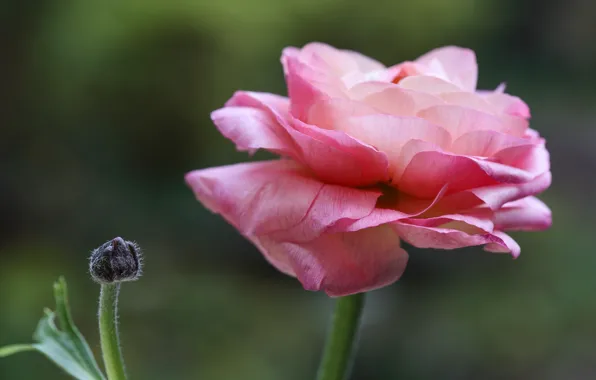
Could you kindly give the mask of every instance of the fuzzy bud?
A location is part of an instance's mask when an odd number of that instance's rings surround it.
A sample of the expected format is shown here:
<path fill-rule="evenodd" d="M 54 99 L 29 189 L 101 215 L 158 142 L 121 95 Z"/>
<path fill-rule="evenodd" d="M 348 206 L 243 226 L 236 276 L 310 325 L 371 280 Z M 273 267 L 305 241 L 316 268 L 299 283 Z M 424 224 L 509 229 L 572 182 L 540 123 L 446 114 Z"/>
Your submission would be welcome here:
<path fill-rule="evenodd" d="M 141 251 L 138 245 L 134 242 L 126 241 L 119 237 L 117 237 L 100 246 L 92 252 L 90 259 L 90 273 L 94 281 L 103 284 L 107 284 L 128 281 L 135 281 L 142 275 L 142 260 Z"/>

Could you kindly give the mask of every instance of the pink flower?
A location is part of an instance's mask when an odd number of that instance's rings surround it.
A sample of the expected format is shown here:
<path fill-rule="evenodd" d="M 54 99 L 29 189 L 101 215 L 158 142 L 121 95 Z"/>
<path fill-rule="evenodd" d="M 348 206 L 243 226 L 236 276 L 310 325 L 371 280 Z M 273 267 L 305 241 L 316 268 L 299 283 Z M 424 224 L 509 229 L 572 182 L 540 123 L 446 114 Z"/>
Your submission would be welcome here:
<path fill-rule="evenodd" d="M 319 43 L 311 43 L 300 49 L 287 47 L 281 56 L 290 98 L 265 93 L 238 92 L 220 109 L 212 113 L 212 119 L 222 134 L 234 142 L 238 149 L 252 152 L 262 148 L 282 156 L 279 160 L 240 164 L 194 171 L 187 174 L 186 180 L 198 199 L 210 210 L 221 215 L 255 245 L 278 270 L 298 278 L 307 290 L 323 290 L 333 297 L 372 290 L 392 283 L 404 272 L 408 255 L 400 246 L 400 239 L 420 248 L 450 249 L 479 245 L 492 252 L 510 252 L 515 258 L 521 252 L 518 245 L 504 230 L 543 230 L 551 225 L 551 212 L 545 204 L 533 196 L 547 188 L 551 182 L 549 158 L 544 139 L 528 126 L 529 108 L 520 98 L 506 94 L 501 86 L 496 91 L 476 91 L 477 67 L 474 51 L 457 47 L 446 47 L 434 50 L 415 60 L 387 68 L 377 61 L 354 52 L 341 50 Z"/>

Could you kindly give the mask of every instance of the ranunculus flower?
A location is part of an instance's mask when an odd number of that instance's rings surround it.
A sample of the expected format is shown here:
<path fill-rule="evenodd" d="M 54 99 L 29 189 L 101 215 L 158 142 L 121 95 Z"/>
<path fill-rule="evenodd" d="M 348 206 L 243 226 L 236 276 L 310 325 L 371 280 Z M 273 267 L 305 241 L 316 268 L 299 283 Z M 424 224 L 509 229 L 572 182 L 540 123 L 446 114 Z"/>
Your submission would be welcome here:
<path fill-rule="evenodd" d="M 548 207 L 533 196 L 547 188 L 551 181 L 549 158 L 544 139 L 528 127 L 529 107 L 520 99 L 505 93 L 502 85 L 494 91 L 476 91 L 477 67 L 474 51 L 457 47 L 446 47 L 431 51 L 416 60 L 389 67 L 356 52 L 341 50 L 319 43 L 311 43 L 300 49 L 287 47 L 281 56 L 290 98 L 264 93 L 238 91 L 221 109 L 212 112 L 213 121 L 223 135 L 234 142 L 238 149 L 252 152 L 262 148 L 282 156 L 279 160 L 233 165 L 194 171 L 186 175 L 186 180 L 199 200 L 212 211 L 221 215 L 255 245 L 278 270 L 298 278 L 307 290 L 323 290 L 331 296 L 341 296 L 375 289 L 396 281 L 404 271 L 408 256 L 400 244 L 401 239 L 420 248 L 450 249 L 480 245 L 489 252 L 510 252 L 515 258 L 521 252 L 518 245 L 504 230 L 543 230 L 551 225 L 551 213 Z"/>

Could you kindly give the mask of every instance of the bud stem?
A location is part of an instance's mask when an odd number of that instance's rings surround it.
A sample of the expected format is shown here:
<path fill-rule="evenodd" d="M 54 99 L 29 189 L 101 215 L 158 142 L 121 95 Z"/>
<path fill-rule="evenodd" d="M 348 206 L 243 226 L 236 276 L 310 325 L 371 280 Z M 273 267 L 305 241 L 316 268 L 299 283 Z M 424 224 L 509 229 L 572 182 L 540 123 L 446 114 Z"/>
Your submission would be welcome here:
<path fill-rule="evenodd" d="M 121 351 L 118 329 L 118 299 L 120 283 L 113 283 L 111 284 L 101 284 L 99 304 L 99 327 L 102 353 L 105 367 L 107 374 L 109 380 L 126 380 L 126 376 L 123 357 Z"/>
<path fill-rule="evenodd" d="M 337 298 L 336 304 L 322 359 L 317 376 L 317 380 L 346 380 L 351 369 L 358 329 L 363 308 L 365 295 L 364 293 Z"/>

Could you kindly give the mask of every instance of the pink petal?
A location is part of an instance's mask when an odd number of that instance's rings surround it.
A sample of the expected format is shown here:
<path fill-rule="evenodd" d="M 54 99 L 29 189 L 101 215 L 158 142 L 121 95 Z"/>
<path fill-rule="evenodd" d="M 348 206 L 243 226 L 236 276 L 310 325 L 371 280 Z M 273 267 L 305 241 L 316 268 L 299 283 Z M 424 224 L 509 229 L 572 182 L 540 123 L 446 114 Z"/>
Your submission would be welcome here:
<path fill-rule="evenodd" d="M 510 252 L 515 258 L 519 253 L 519 246 L 511 238 L 499 231 L 485 232 L 480 229 L 461 223 L 447 222 L 443 226 L 433 227 L 411 224 L 408 222 L 400 221 L 391 225 L 404 240 L 416 247 L 421 248 L 446 249 L 453 249 L 481 245 L 486 245 L 484 249 L 496 252 Z"/>
<path fill-rule="evenodd" d="M 502 208 L 496 211 L 494 217 L 494 222 L 497 228 L 501 230 L 530 231 L 535 231 L 548 229 L 552 223 L 552 217 L 550 209 L 541 201 L 538 198 L 530 196 L 516 201 L 505 204 Z"/>
<path fill-rule="evenodd" d="M 454 153 L 464 155 L 490 157 L 499 152 L 505 149 L 526 145 L 533 146 L 532 142 L 526 139 L 517 137 L 492 130 L 478 130 L 465 133 L 456 140 L 452 145 L 450 150 Z"/>
<path fill-rule="evenodd" d="M 483 96 L 485 100 L 496 108 L 498 112 L 520 117 L 526 119 L 530 118 L 530 110 L 527 104 L 522 100 L 518 97 L 503 93 L 493 92 L 494 93 L 487 94 Z"/>
<path fill-rule="evenodd" d="M 488 206 L 491 210 L 497 210 L 507 203 L 533 195 L 538 194 L 547 189 L 551 183 L 551 172 L 546 172 L 527 182 L 519 184 L 503 184 L 471 189 L 452 194 L 446 196 L 437 203 L 436 207 L 447 212 L 455 212 L 459 210 L 463 210 L 482 205 Z"/>
<path fill-rule="evenodd" d="M 385 154 L 349 135 L 343 132 L 322 129 L 302 122 L 296 119 L 293 123 L 293 127 L 301 134 L 296 140 L 303 150 L 304 162 L 316 173 L 318 177 L 327 182 L 347 186 L 368 186 L 387 181 L 389 177 L 389 163 Z M 313 140 L 318 143 L 309 144 L 308 142 Z"/>
<path fill-rule="evenodd" d="M 291 227 L 268 234 L 269 237 L 275 240 L 296 243 L 303 243 L 313 240 L 322 234 L 331 229 L 337 232 L 346 232 L 346 226 L 371 214 L 375 209 L 377 199 L 381 196 L 381 192 L 374 189 L 360 189 L 324 184 L 310 206 L 308 211 L 298 223 Z M 290 192 L 285 195 L 291 198 L 294 193 Z M 370 226 L 361 226 L 361 230 Z"/>
<path fill-rule="evenodd" d="M 369 80 L 390 80 L 391 73 L 380 63 L 373 59 L 356 52 L 347 50 L 340 50 L 328 45 L 321 43 L 311 43 L 299 50 L 294 48 L 285 49 L 289 55 L 296 57 L 301 63 L 322 75 L 328 77 L 328 81 L 335 83 L 341 82 L 345 86 L 350 87 L 354 84 Z"/>
<path fill-rule="evenodd" d="M 462 90 L 458 86 L 440 78 L 432 76 L 419 75 L 417 76 L 409 76 L 401 80 L 398 85 L 405 89 L 413 90 L 430 94 L 440 94 L 450 92 L 457 92 Z"/>
<path fill-rule="evenodd" d="M 544 144 L 545 140 L 541 137 L 540 136 L 539 132 L 530 128 L 528 128 L 525 133 L 524 137 L 537 144 Z"/>
<path fill-rule="evenodd" d="M 497 93 L 497 94 L 504 93 L 504 92 L 506 89 L 506 83 L 502 82 L 493 90 L 476 90 L 476 94 L 483 96 L 491 95 Z"/>
<path fill-rule="evenodd" d="M 472 50 L 454 46 L 447 46 L 430 51 L 417 59 L 416 63 L 428 66 L 435 60 L 441 64 L 447 76 L 452 82 L 457 84 L 467 91 L 474 91 L 476 87 L 478 71 L 475 54 Z"/>
<path fill-rule="evenodd" d="M 311 178 L 306 170 L 291 160 L 280 160 L 239 164 L 193 171 L 186 175 L 186 181 L 193 191 L 198 200 L 213 212 L 221 215 L 245 235 L 264 234 L 287 229 L 297 225 L 307 214 L 314 201 L 324 186 L 321 182 Z"/>
<path fill-rule="evenodd" d="M 341 125 L 344 119 L 354 116 L 358 116 L 373 115 L 379 113 L 373 107 L 362 102 L 355 101 L 350 99 L 328 99 L 316 103 L 311 106 L 307 119 L 304 122 L 319 128 L 331 130 L 341 130 Z"/>
<path fill-rule="evenodd" d="M 233 141 L 239 150 L 253 152 L 262 148 L 281 155 L 296 157 L 297 153 L 292 137 L 287 132 L 267 110 L 248 107 L 225 107 L 212 112 L 211 117 L 214 123 L 223 136 Z"/>
<path fill-rule="evenodd" d="M 337 128 L 365 143 L 369 144 L 387 155 L 391 168 L 395 168 L 398 163 L 401 151 L 405 144 L 414 139 L 422 140 L 435 145 L 441 148 L 446 148 L 450 146 L 451 140 L 449 133 L 441 127 L 434 125 L 423 119 L 411 117 L 404 117 L 381 114 L 347 118 L 343 120 L 338 120 Z"/>
<path fill-rule="evenodd" d="M 405 169 L 401 177 L 394 180 L 400 190 L 409 194 L 423 198 L 433 197 L 445 185 L 449 185 L 449 193 L 454 193 L 465 190 L 494 185 L 501 183 L 519 184 L 533 180 L 532 174 L 517 168 L 493 162 L 472 157 L 455 155 L 438 151 L 424 151 L 415 154 Z"/>
<path fill-rule="evenodd" d="M 365 228 L 375 227 L 385 224 L 426 214 L 429 210 L 433 210 L 435 205 L 442 199 L 447 189 L 447 185 L 439 191 L 434 199 L 421 199 L 407 195 L 409 194 L 396 192 L 394 198 L 385 194 L 378 199 L 375 209 L 368 215 L 356 221 L 349 221 L 342 223 L 336 223 L 329 231 L 339 231 L 343 232 L 350 231 L 356 231 Z"/>
<path fill-rule="evenodd" d="M 336 73 L 339 77 L 352 71 L 368 72 L 386 69 L 384 65 L 373 59 L 357 52 L 337 49 L 324 43 L 315 42 L 305 45 L 300 51 L 300 59 L 307 64 L 318 65 L 322 60 L 328 67 L 323 67 L 331 70 L 330 75 Z"/>
<path fill-rule="evenodd" d="M 350 96 L 369 106 L 373 107 L 377 110 L 384 113 L 399 116 L 415 116 L 421 110 L 436 105 L 445 104 L 442 99 L 434 95 L 405 89 L 392 83 L 370 82 L 365 82 L 357 85 L 350 89 Z"/>
<path fill-rule="evenodd" d="M 443 127 L 450 132 L 454 140 L 466 133 L 478 130 L 492 130 L 520 137 L 524 135 L 527 124 L 522 124 L 512 123 L 505 119 L 480 111 L 470 108 L 453 105 L 438 105 L 423 110 L 418 113 L 418 116 Z"/>
<path fill-rule="evenodd" d="M 332 75 L 314 66 L 310 66 L 302 62 L 294 49 L 285 49 L 282 56 L 282 61 L 284 68 L 289 97 L 291 100 L 291 111 L 292 115 L 302 120 L 306 120 L 310 108 L 314 102 L 331 98 L 345 98 L 347 90 L 340 77 Z"/>
<path fill-rule="evenodd" d="M 415 217 L 402 220 L 403 223 L 420 226 L 438 228 L 450 228 L 459 230 L 473 234 L 474 233 L 490 233 L 494 232 L 495 226 L 492 220 L 493 212 L 489 209 L 474 209 L 463 212 L 460 214 L 444 214 L 439 216 L 433 217 L 416 218 Z"/>
<path fill-rule="evenodd" d="M 485 251 L 499 253 L 510 253 L 515 259 L 519 256 L 521 249 L 517 242 L 508 235 L 501 231 L 496 231 L 492 234 L 497 238 L 500 239 L 500 242 L 491 243 L 487 244 L 484 248 Z"/>
<path fill-rule="evenodd" d="M 292 262 L 287 253 L 282 249 L 276 248 L 275 243 L 266 237 L 247 236 L 247 239 L 258 248 L 258 249 L 263 255 L 266 260 L 278 270 L 285 274 L 293 277 L 297 276 Z"/>
<path fill-rule="evenodd" d="M 454 92 L 444 93 L 440 95 L 441 99 L 442 99 L 451 105 L 455 105 L 470 108 L 487 113 L 492 114 L 498 113 L 496 107 L 488 102 L 481 96 L 476 93 L 472 92 L 463 92 Z"/>
<path fill-rule="evenodd" d="M 311 123 L 322 128 L 341 131 L 387 154 L 390 160 L 396 161 L 403 146 L 412 139 L 423 139 L 440 147 L 447 148 L 451 141 L 449 133 L 442 128 L 432 124 L 420 118 L 395 116 L 377 113 L 374 108 L 359 102 L 341 99 L 320 102 L 312 107 L 309 119 Z"/>
<path fill-rule="evenodd" d="M 280 242 L 265 238 L 260 239 L 260 246 L 266 256 L 273 257 L 286 257 L 296 275 L 306 290 L 314 291 L 324 290 L 330 297 L 343 296 L 373 290 L 393 283 L 402 275 L 407 263 L 407 254 L 400 246 L 399 237 L 387 225 L 353 232 L 326 234 L 310 242 L 301 244 Z"/>
<path fill-rule="evenodd" d="M 539 175 L 550 170 L 550 156 L 543 143 L 539 144 L 530 144 L 517 146 L 507 147 L 492 155 L 491 161 L 498 162 L 502 164 L 518 168 L 534 175 Z"/>
<path fill-rule="evenodd" d="M 375 189 L 361 189 L 325 184 L 311 177 L 307 169 L 290 160 L 281 160 L 241 164 L 194 171 L 186 175 L 186 180 L 198 199 L 214 212 L 222 215 L 245 235 L 267 235 L 273 239 L 299 243 L 312 240 L 332 228 L 339 232 L 348 231 L 344 227 L 369 215 L 373 212 L 381 192 Z M 360 230 L 371 226 L 361 225 Z"/>
<path fill-rule="evenodd" d="M 397 84 L 406 77 L 418 75 L 432 75 L 431 71 L 428 67 L 410 61 L 407 61 L 394 65 L 386 69 L 388 76 L 385 81 Z"/>
<path fill-rule="evenodd" d="M 270 148 L 274 152 L 290 156 L 307 166 L 326 182 L 352 186 L 364 186 L 387 180 L 388 176 L 388 162 L 385 154 L 339 131 L 328 131 L 303 123 L 289 115 L 287 108 L 287 99 L 270 94 L 238 92 L 225 104 L 229 107 L 241 107 L 246 110 L 251 107 L 266 112 L 270 117 L 249 118 L 250 114 L 245 115 L 250 128 L 243 130 L 242 118 L 237 117 L 226 120 L 223 116 L 231 116 L 225 111 L 216 111 L 216 123 L 224 135 L 233 139 L 239 147 L 250 146 L 251 150 L 259 147 Z M 247 138 L 242 134 L 248 134 Z"/>

